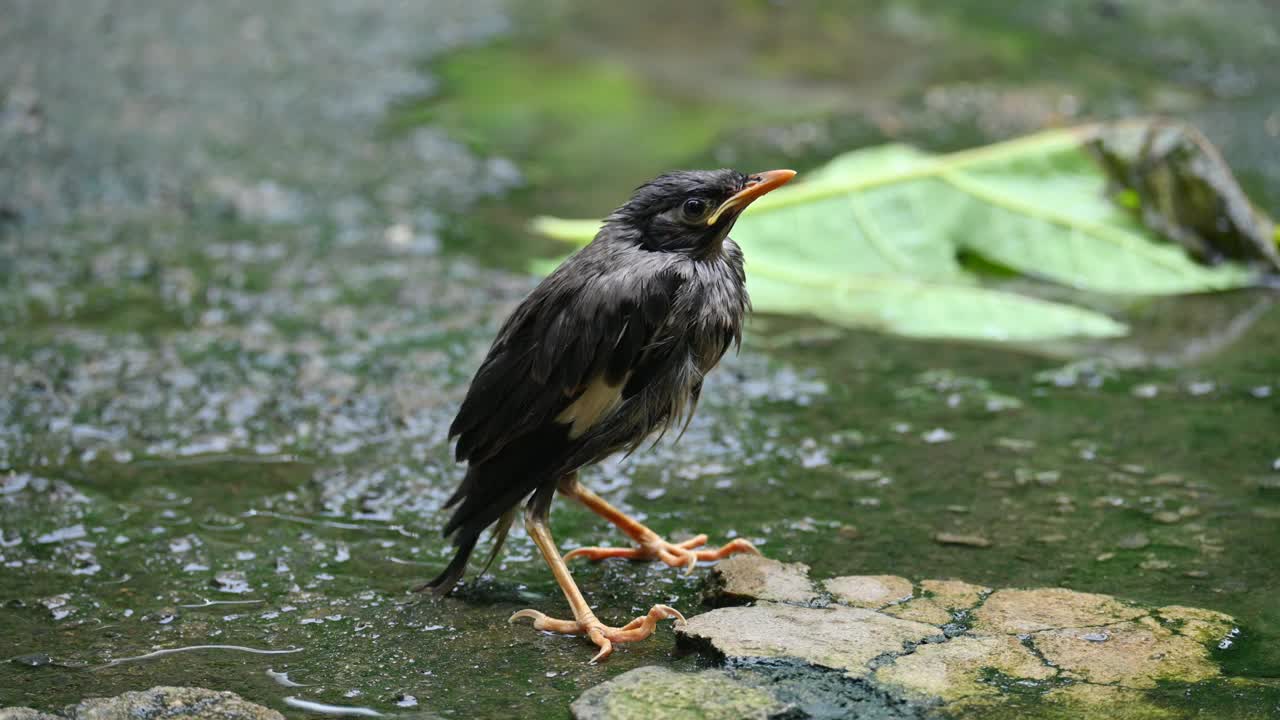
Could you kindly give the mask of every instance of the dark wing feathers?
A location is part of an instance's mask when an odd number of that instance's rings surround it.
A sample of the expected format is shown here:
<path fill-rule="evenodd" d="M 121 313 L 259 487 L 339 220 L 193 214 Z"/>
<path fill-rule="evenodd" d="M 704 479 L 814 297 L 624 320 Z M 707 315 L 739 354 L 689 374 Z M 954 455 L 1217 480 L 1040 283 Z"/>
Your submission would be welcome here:
<path fill-rule="evenodd" d="M 586 384 L 602 373 L 615 384 L 631 371 L 665 322 L 681 279 L 673 272 L 639 272 L 618 263 L 607 269 L 604 263 L 581 262 L 575 273 L 570 262 L 544 281 L 505 323 L 474 379 L 449 434 L 457 437 L 456 457 L 475 465 L 491 458 L 509 442 L 554 420 L 582 391 Z"/>

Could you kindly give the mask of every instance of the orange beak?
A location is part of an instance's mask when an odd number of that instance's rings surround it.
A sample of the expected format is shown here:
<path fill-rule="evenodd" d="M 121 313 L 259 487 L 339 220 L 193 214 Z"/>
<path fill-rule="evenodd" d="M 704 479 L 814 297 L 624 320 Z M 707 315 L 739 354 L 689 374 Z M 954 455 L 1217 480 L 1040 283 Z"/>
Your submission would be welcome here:
<path fill-rule="evenodd" d="M 744 188 L 722 203 L 712 214 L 707 221 L 707 225 L 713 225 L 726 213 L 734 211 L 740 211 L 757 199 L 790 181 L 798 173 L 788 169 L 780 169 L 755 174 L 749 177 Z"/>

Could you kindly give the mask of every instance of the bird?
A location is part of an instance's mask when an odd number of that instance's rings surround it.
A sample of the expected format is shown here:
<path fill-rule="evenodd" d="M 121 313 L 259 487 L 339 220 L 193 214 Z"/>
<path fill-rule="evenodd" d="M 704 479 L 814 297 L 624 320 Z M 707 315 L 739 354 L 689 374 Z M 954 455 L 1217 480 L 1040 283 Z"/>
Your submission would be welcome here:
<path fill-rule="evenodd" d="M 579 470 L 619 452 L 632 453 L 653 436 L 655 445 L 670 428 L 685 429 L 694 412 L 706 377 L 731 347 L 741 347 L 743 321 L 750 308 L 742 250 L 728 235 L 743 211 L 755 200 L 790 181 L 797 173 L 786 169 L 749 174 L 730 169 L 669 171 L 636 188 L 629 199 L 606 217 L 592 241 L 560 264 L 509 314 L 474 376 L 449 431 L 457 463 L 466 463 L 466 474 L 443 507 L 453 510 L 442 531 L 457 549 L 444 571 L 418 589 L 446 595 L 459 583 L 482 533 L 493 527 L 492 564 L 523 502 L 523 523 L 568 601 L 574 619 L 560 621 L 532 608 L 516 612 L 509 620 L 531 619 L 534 629 L 587 637 L 599 648 L 591 663 L 607 660 L 615 644 L 643 640 L 653 633 L 659 620 L 685 618 L 674 608 L 661 604 L 619 628 L 603 624 L 592 611 L 572 577 L 567 562 L 575 558 L 656 560 L 691 571 L 699 561 L 717 560 L 736 553 L 759 553 L 746 539 L 738 538 L 715 550 L 700 549 L 709 541 L 705 534 L 674 544 L 593 493 L 578 478 Z M 580 503 L 624 532 L 637 546 L 578 548 L 562 557 L 548 526 L 550 506 L 557 493 Z"/>

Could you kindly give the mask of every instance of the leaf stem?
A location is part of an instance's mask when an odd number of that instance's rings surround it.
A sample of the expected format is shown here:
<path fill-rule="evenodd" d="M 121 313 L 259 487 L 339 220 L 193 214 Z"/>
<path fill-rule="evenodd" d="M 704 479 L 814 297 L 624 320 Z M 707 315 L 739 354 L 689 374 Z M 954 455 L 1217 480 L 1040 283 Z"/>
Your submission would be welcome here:
<path fill-rule="evenodd" d="M 1083 138 L 1096 131 L 1098 125 L 1089 124 L 1063 129 L 1055 129 L 981 147 L 951 153 L 910 169 L 842 180 L 797 185 L 794 189 L 785 188 L 765 196 L 754 203 L 750 212 L 758 213 L 774 210 L 846 193 L 860 192 L 872 188 L 941 175 L 975 165 L 998 161 L 1033 150 L 1044 153 L 1078 147 Z"/>

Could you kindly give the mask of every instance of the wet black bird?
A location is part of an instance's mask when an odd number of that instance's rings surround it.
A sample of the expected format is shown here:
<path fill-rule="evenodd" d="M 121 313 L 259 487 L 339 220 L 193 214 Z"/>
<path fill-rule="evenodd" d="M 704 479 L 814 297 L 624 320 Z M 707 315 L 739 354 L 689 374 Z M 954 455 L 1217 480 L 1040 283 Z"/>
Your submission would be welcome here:
<path fill-rule="evenodd" d="M 525 526 L 570 602 L 574 620 L 555 620 L 535 610 L 521 610 L 511 618 L 532 618 L 537 629 L 587 635 L 600 649 L 594 660 L 606 659 L 615 643 L 647 638 L 659 619 L 683 616 L 663 604 L 620 628 L 607 627 L 596 618 L 573 581 L 565 561 L 574 557 L 655 559 L 691 569 L 700 560 L 719 559 L 735 552 L 756 552 L 741 538 L 716 550 L 696 550 L 708 541 L 704 534 L 679 544 L 669 543 L 577 482 L 577 471 L 618 451 L 633 451 L 649 436 L 689 422 L 706 376 L 730 347 L 740 343 L 743 318 L 749 307 L 741 249 L 727 236 L 740 214 L 753 201 L 792 179 L 794 170 L 776 170 L 752 175 L 726 170 L 669 172 L 638 188 L 626 203 L 607 217 L 594 240 L 555 269 L 509 316 L 476 374 L 449 434 L 457 439 L 456 459 L 468 462 L 467 474 L 445 506 L 456 508 L 443 530 L 458 549 L 447 569 L 423 587 L 444 595 L 459 581 L 482 532 L 494 525 L 494 555 L 525 499 Z M 635 548 L 581 548 L 561 557 L 546 525 L 549 509 L 557 489 L 609 520 L 639 545 Z"/>

